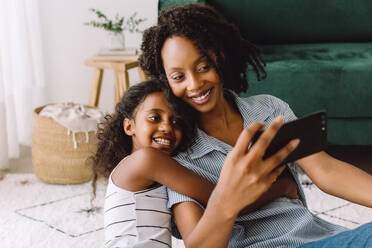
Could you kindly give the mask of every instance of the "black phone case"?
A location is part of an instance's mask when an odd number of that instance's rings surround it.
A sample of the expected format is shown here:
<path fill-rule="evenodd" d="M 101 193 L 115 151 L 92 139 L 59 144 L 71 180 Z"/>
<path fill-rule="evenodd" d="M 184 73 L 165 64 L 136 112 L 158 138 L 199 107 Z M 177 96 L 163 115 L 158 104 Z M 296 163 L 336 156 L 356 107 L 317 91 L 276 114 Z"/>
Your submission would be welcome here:
<path fill-rule="evenodd" d="M 292 140 L 298 138 L 300 139 L 300 145 L 282 162 L 285 163 L 292 162 L 296 160 L 312 154 L 323 150 L 327 148 L 327 117 L 325 111 L 320 111 L 315 113 L 305 116 L 296 120 L 285 123 L 278 132 L 270 144 L 263 158 L 264 159 L 271 156 L 278 151 Z M 252 145 L 256 141 L 263 131 L 259 131 L 255 136 Z"/>

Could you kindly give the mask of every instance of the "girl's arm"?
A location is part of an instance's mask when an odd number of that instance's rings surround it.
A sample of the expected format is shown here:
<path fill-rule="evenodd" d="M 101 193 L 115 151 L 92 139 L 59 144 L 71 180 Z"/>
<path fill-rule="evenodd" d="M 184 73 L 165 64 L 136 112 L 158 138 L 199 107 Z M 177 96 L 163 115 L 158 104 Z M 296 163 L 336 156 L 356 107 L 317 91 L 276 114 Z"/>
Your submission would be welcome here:
<path fill-rule="evenodd" d="M 162 184 L 177 192 L 188 196 L 198 201 L 206 206 L 210 195 L 215 185 L 192 171 L 182 166 L 168 155 L 161 151 L 153 148 L 143 148 L 133 153 L 129 156 L 118 166 L 113 175 L 113 181 L 119 186 L 127 190 L 134 191 L 139 191 L 147 188 L 155 182 Z M 285 196 L 291 198 L 297 198 L 297 185 L 288 178 L 281 177 L 270 187 L 268 191 L 263 194 L 254 202 L 244 208 L 244 213 L 253 211 L 279 197 Z"/>
<path fill-rule="evenodd" d="M 131 191 L 139 191 L 149 187 L 156 182 L 162 184 L 175 191 L 193 198 L 201 203 L 205 206 L 215 185 L 192 171 L 182 166 L 167 154 L 154 148 L 143 148 L 133 153 L 125 159 L 122 163 L 115 171 L 113 175 L 113 180 L 118 186 Z"/>
<path fill-rule="evenodd" d="M 371 175 L 352 165 L 334 158 L 324 152 L 320 152 L 296 161 L 296 162 L 318 187 L 325 192 L 352 202 L 370 207 L 372 207 L 372 175 Z"/>

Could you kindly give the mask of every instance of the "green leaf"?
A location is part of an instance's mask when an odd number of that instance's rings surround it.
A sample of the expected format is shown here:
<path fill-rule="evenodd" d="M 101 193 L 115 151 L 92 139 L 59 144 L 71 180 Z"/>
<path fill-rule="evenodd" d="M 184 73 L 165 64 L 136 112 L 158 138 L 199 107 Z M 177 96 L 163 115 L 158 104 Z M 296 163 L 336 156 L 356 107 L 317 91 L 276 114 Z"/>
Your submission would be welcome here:
<path fill-rule="evenodd" d="M 108 31 L 117 32 L 121 32 L 125 30 L 127 30 L 132 33 L 134 32 L 138 32 L 138 33 L 142 32 L 138 27 L 141 23 L 145 21 L 147 19 L 137 18 L 136 19 L 137 13 L 138 12 L 134 12 L 125 22 L 125 18 L 124 16 L 120 17 L 118 12 L 115 16 L 114 20 L 108 19 L 107 16 L 97 9 L 91 8 L 88 10 L 94 13 L 95 13 L 99 20 L 103 20 L 101 21 L 103 22 L 91 21 L 87 23 L 83 23 L 86 25 L 104 29 Z"/>

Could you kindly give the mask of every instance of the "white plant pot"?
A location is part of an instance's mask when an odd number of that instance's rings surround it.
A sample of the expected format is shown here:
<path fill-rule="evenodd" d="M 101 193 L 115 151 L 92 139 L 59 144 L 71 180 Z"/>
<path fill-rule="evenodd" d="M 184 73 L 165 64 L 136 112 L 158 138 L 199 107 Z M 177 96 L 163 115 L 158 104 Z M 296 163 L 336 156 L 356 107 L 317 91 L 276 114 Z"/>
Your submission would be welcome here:
<path fill-rule="evenodd" d="M 124 50 L 125 48 L 125 37 L 123 32 L 109 32 L 108 35 L 108 48 L 111 50 Z"/>

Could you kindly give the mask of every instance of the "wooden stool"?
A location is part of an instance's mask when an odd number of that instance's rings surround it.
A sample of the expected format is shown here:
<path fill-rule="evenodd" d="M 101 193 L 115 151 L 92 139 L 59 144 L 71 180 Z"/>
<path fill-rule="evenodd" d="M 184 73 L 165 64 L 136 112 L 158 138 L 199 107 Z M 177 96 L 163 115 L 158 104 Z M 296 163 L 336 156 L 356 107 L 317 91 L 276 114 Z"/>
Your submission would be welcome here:
<path fill-rule="evenodd" d="M 114 104 L 116 105 L 120 100 L 124 93 L 129 87 L 129 77 L 128 70 L 132 68 L 138 67 L 138 71 L 141 82 L 142 81 L 146 80 L 146 76 L 140 68 L 137 60 L 138 56 L 96 56 L 85 61 L 85 65 L 90 66 L 95 68 L 94 73 L 89 102 L 89 106 L 97 107 L 99 103 L 100 92 L 101 88 L 104 69 L 114 69 Z"/>

